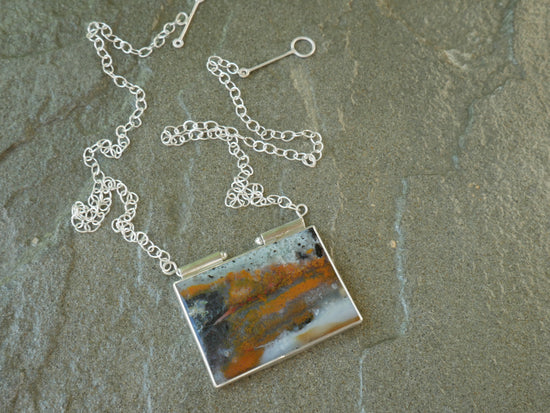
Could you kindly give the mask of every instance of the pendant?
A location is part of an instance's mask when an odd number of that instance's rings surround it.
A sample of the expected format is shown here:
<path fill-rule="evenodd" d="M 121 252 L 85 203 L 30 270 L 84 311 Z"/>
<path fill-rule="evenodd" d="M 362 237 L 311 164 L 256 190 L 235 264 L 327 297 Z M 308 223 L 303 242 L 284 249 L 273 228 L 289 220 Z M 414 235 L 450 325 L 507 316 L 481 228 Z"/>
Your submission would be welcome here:
<path fill-rule="evenodd" d="M 173 284 L 186 317 L 198 345 L 214 386 L 220 387 L 291 356 L 331 336 L 360 323 L 362 318 L 341 279 L 314 226 L 306 228 L 302 218 L 263 234 L 255 241 L 263 245 L 231 259 L 226 259 L 226 253 L 217 253 L 182 268 L 183 279 Z"/>

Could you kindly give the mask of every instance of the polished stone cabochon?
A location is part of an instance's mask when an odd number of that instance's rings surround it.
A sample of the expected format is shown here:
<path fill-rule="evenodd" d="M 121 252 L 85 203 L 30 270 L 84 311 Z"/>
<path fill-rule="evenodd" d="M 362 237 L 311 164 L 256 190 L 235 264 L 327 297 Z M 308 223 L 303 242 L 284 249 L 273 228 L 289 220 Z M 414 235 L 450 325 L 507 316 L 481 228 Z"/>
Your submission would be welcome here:
<path fill-rule="evenodd" d="M 202 273 L 174 284 L 187 318 L 198 343 L 214 384 L 218 387 L 233 381 L 258 369 L 266 366 L 360 322 L 362 318 L 349 295 L 314 227 L 310 227 L 302 231 L 275 242 L 250 251 Z"/>

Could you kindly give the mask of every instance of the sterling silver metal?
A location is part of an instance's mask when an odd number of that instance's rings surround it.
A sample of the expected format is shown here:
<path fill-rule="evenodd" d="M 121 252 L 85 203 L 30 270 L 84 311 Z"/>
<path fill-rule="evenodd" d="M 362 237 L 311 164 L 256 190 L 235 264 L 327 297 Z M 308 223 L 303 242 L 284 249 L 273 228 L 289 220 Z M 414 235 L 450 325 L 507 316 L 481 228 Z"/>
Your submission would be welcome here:
<path fill-rule="evenodd" d="M 200 3 L 205 0 L 196 0 L 190 15 L 180 11 L 173 21 L 165 24 L 162 29 L 153 39 L 150 45 L 137 49 L 128 42 L 113 34 L 110 26 L 105 23 L 97 22 L 90 23 L 87 30 L 87 38 L 92 42 L 97 54 L 100 58 L 103 72 L 112 79 L 117 87 L 126 89 L 135 97 L 135 109 L 126 123 L 115 128 L 117 139 L 116 143 L 108 139 L 102 139 L 86 149 L 83 154 L 84 163 L 91 169 L 93 184 L 92 191 L 85 204 L 79 200 L 73 204 L 71 222 L 77 232 L 95 232 L 101 225 L 112 205 L 112 193 L 116 192 L 124 207 L 124 213 L 112 221 L 111 226 L 114 232 L 120 233 L 126 241 L 137 244 L 151 257 L 158 260 L 162 272 L 167 275 L 176 275 L 182 279 L 183 272 L 172 259 L 169 253 L 154 243 L 144 231 L 136 231 L 133 223 L 139 198 L 123 182 L 107 175 L 102 171 L 97 157 L 98 152 L 108 158 L 119 159 L 130 143 L 128 133 L 140 127 L 142 123 L 141 117 L 147 108 L 146 95 L 143 89 L 115 72 L 111 54 L 107 51 L 106 42 L 124 53 L 144 58 L 165 44 L 166 38 L 174 32 L 177 26 L 183 27 L 182 34 L 171 43 L 177 49 L 184 45 L 183 40 Z M 262 185 L 247 181 L 253 173 L 248 156 L 240 147 L 240 142 L 255 151 L 299 161 L 312 168 L 322 158 L 323 142 L 319 133 L 308 130 L 298 132 L 267 129 L 248 115 L 240 91 L 230 77 L 241 72 L 236 64 L 212 55 L 208 60 L 207 68 L 227 89 L 235 107 L 236 114 L 249 130 L 257 135 L 259 139 L 243 136 L 234 128 L 218 125 L 215 121 L 197 122 L 189 120 L 177 127 L 166 127 L 161 136 L 162 143 L 169 146 L 179 146 L 189 141 L 216 139 L 226 141 L 230 153 L 237 158 L 237 165 L 240 171 L 234 178 L 225 200 L 225 205 L 231 208 L 238 208 L 250 205 L 259 206 L 277 205 L 282 208 L 294 210 L 301 219 L 307 212 L 307 205 L 293 203 L 288 197 L 280 195 L 264 195 Z M 309 57 L 315 52 L 315 44 L 310 38 L 298 37 L 291 42 L 291 50 L 283 55 L 247 70 L 248 74 L 252 71 L 293 54 L 299 57 Z M 284 149 L 266 141 L 273 139 L 288 142 L 299 137 L 307 138 L 313 146 L 312 152 L 299 152 L 293 149 Z M 312 48 L 308 53 L 296 52 L 296 43 L 302 40 L 308 41 Z"/>
<path fill-rule="evenodd" d="M 355 321 L 341 328 L 333 330 L 318 338 L 309 342 L 301 347 L 289 348 L 286 353 L 272 360 L 243 372 L 237 376 L 220 382 L 218 378 L 214 375 L 203 344 L 200 339 L 190 313 L 189 309 L 184 302 L 185 300 L 180 293 L 180 290 L 186 282 L 188 280 L 211 271 L 215 271 L 218 266 L 222 266 L 225 262 L 221 261 L 214 262 L 206 268 L 197 269 L 193 274 L 185 279 L 176 281 L 173 286 L 190 329 L 196 342 L 206 367 L 211 380 L 215 388 L 219 388 L 227 385 L 249 375 L 285 360 L 333 336 L 360 324 L 363 319 L 346 286 L 315 227 L 310 225 L 307 229 L 312 230 L 316 235 L 319 244 L 327 258 L 334 272 L 342 291 L 342 295 L 347 297 L 357 317 Z M 238 259 L 244 256 L 249 256 L 255 252 L 266 248 L 270 243 L 306 230 L 302 219 L 291 222 L 283 226 L 272 230 L 273 232 L 278 233 L 275 237 L 264 244 L 228 260 L 233 260 Z M 305 299 L 303 304 L 308 305 Z M 267 236 L 265 232 L 262 237 Z"/>
<path fill-rule="evenodd" d="M 261 125 L 249 116 L 239 89 L 231 79 L 232 75 L 239 73 L 239 68 L 236 64 L 223 59 L 217 56 L 212 56 L 208 59 L 207 66 L 208 71 L 218 78 L 219 82 L 227 89 L 235 107 L 235 112 L 239 118 L 245 125 L 249 131 L 257 135 L 258 139 L 243 135 L 235 128 L 220 125 L 214 121 L 198 122 L 188 120 L 178 127 L 170 126 L 166 127 L 161 135 L 161 141 L 168 146 L 181 146 L 189 141 L 208 140 L 221 140 L 227 142 L 230 154 L 237 158 L 237 165 L 240 171 L 234 178 L 231 186 L 226 195 L 225 205 L 230 208 L 239 208 L 251 205 L 259 207 L 274 205 L 295 211 L 301 219 L 308 211 L 306 204 L 296 204 L 286 196 L 272 194 L 265 196 L 262 184 L 248 182 L 254 171 L 249 162 L 249 157 L 241 148 L 241 143 L 255 151 L 277 156 L 294 161 L 299 161 L 309 167 L 314 167 L 322 156 L 323 145 L 321 135 L 317 132 L 305 130 L 299 132 L 291 131 L 279 131 L 267 128 Z M 299 152 L 293 149 L 285 149 L 268 142 L 273 139 L 285 142 L 290 142 L 296 138 L 304 138 L 310 141 L 312 148 L 311 152 Z"/>
<path fill-rule="evenodd" d="M 117 143 L 107 139 L 102 139 L 86 149 L 83 154 L 84 163 L 92 170 L 93 188 L 86 205 L 78 200 L 72 207 L 71 223 L 78 232 L 94 232 L 100 227 L 112 204 L 112 192 L 116 192 L 124 206 L 124 213 L 112 221 L 111 226 L 114 231 L 121 233 L 124 239 L 129 242 L 136 243 L 151 257 L 158 260 L 162 272 L 167 275 L 175 274 L 181 277 L 180 271 L 168 252 L 162 249 L 152 242 L 145 232 L 135 230 L 133 222 L 139 198 L 136 193 L 130 191 L 124 183 L 104 174 L 97 159 L 98 152 L 108 158 L 119 159 L 130 142 L 128 132 L 137 129 L 142 124 L 141 117 L 147 108 L 145 91 L 139 85 L 129 82 L 125 77 L 115 73 L 111 54 L 107 51 L 105 42 L 111 43 L 113 47 L 120 50 L 124 53 L 141 57 L 149 57 L 154 49 L 161 48 L 165 43 L 168 36 L 174 32 L 177 26 L 184 26 L 188 29 L 190 20 L 186 13 L 180 11 L 174 21 L 165 24 L 162 29 L 153 39 L 150 45 L 137 49 L 128 42 L 113 34 L 110 26 L 101 22 L 93 22 L 88 25 L 87 37 L 93 44 L 97 54 L 100 58 L 103 72 L 112 79 L 117 87 L 127 89 L 135 98 L 135 110 L 130 116 L 127 123 L 119 125 L 116 129 Z M 197 4 L 204 0 L 196 0 L 194 10 Z"/>
<path fill-rule="evenodd" d="M 261 246 L 269 244 L 303 230 L 306 228 L 303 217 L 265 232 L 255 239 L 256 244 Z M 186 265 L 180 268 L 181 275 L 182 279 L 186 279 L 212 268 L 220 264 L 227 259 L 227 253 L 223 252 L 216 252 L 196 261 Z"/>
<path fill-rule="evenodd" d="M 203 258 L 186 265 L 180 269 L 181 273 L 181 278 L 184 279 L 189 278 L 199 273 L 207 270 L 223 262 L 227 257 L 227 253 L 223 252 L 218 252 L 209 255 Z"/>
<path fill-rule="evenodd" d="M 174 39 L 172 43 L 173 47 L 177 48 L 181 48 L 185 45 L 183 40 L 189 28 L 191 22 L 198 8 L 199 4 L 203 2 L 205 0 L 196 0 L 192 10 L 187 20 L 183 30 L 180 36 L 176 39 Z"/>
<path fill-rule="evenodd" d="M 316 46 L 312 39 L 308 37 L 298 37 L 293 39 L 290 46 L 290 50 L 289 50 L 281 55 L 273 58 L 257 65 L 251 68 L 241 68 L 238 73 L 241 78 L 244 78 L 249 76 L 251 72 L 276 62 L 282 59 L 291 55 L 296 55 L 297 57 L 304 58 L 311 56 L 316 50 Z M 296 44 L 300 41 L 304 41 L 308 42 L 311 47 L 310 51 L 306 53 L 301 53 L 296 50 Z"/>
<path fill-rule="evenodd" d="M 305 229 L 306 227 L 303 218 L 298 219 L 288 223 L 265 232 L 255 239 L 255 243 L 258 245 L 267 245 L 271 243 L 275 242 L 283 238 Z"/>

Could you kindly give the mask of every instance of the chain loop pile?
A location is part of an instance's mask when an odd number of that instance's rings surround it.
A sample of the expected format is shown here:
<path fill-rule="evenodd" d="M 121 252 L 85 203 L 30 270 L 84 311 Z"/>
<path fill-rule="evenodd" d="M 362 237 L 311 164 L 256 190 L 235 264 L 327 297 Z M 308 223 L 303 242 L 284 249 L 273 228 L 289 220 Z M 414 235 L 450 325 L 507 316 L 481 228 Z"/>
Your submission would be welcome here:
<path fill-rule="evenodd" d="M 207 68 L 227 89 L 235 107 L 235 112 L 250 132 L 254 133 L 261 139 L 255 139 L 248 136 L 243 136 L 234 128 L 220 125 L 214 121 L 196 122 L 189 120 L 177 127 L 167 126 L 161 135 L 161 141 L 168 146 L 180 146 L 189 141 L 208 140 L 221 140 L 227 143 L 230 154 L 237 158 L 237 165 L 240 171 L 238 175 L 233 178 L 233 182 L 226 195 L 225 206 L 232 208 L 239 208 L 251 205 L 259 207 L 274 205 L 295 211 L 302 218 L 307 212 L 307 206 L 303 204 L 294 204 L 287 196 L 273 195 L 264 196 L 264 188 L 258 183 L 252 183 L 247 179 L 253 174 L 253 170 L 249 163 L 249 158 L 239 145 L 241 143 L 257 152 L 263 152 L 290 160 L 301 161 L 305 166 L 314 167 L 322 156 L 323 145 L 321 135 L 308 129 L 300 132 L 288 131 L 278 131 L 266 128 L 250 117 L 245 106 L 239 89 L 230 77 L 238 74 L 240 69 L 236 64 L 223 59 L 217 56 L 213 56 L 208 59 Z M 313 149 L 310 153 L 296 151 L 292 149 L 283 149 L 269 142 L 271 139 L 289 142 L 297 138 L 305 138 L 311 142 Z"/>
<path fill-rule="evenodd" d="M 92 191 L 85 204 L 78 200 L 72 207 L 72 224 L 78 232 L 94 232 L 100 227 L 112 204 L 112 193 L 115 191 L 124 207 L 124 213 L 112 221 L 111 226 L 114 231 L 121 234 L 126 241 L 137 244 L 151 257 L 158 260 L 163 274 L 181 276 L 181 272 L 169 253 L 156 245 L 145 232 L 136 231 L 133 223 L 139 198 L 136 193 L 130 191 L 124 183 L 103 173 L 97 159 L 98 152 L 108 158 L 119 159 L 130 142 L 128 133 L 140 127 L 142 122 L 141 117 L 147 108 L 145 91 L 138 85 L 115 73 L 111 54 L 107 51 L 105 41 L 126 54 L 146 58 L 165 44 L 166 38 L 174 32 L 177 26 L 185 26 L 190 23 L 188 15 L 181 11 L 173 21 L 165 24 L 162 29 L 153 39 L 150 45 L 137 49 L 128 42 L 113 34 L 110 25 L 94 21 L 88 25 L 87 37 L 92 43 L 101 62 L 103 72 L 112 79 L 117 87 L 127 89 L 135 98 L 134 110 L 127 123 L 117 126 L 115 132 L 117 139 L 115 143 L 108 139 L 102 139 L 86 149 L 83 154 L 84 164 L 91 169 L 93 184 Z M 189 141 L 210 140 L 221 140 L 227 143 L 230 154 L 237 158 L 238 174 L 234 177 L 225 199 L 225 206 L 232 208 L 239 208 L 251 205 L 259 207 L 274 205 L 295 211 L 302 218 L 307 212 L 307 205 L 293 203 L 288 197 L 280 195 L 264 195 L 264 186 L 248 181 L 253 172 L 248 156 L 241 148 L 241 143 L 257 152 L 261 152 L 301 162 L 312 168 L 322 158 L 323 142 L 319 133 L 308 130 L 298 132 L 267 129 L 249 116 L 240 91 L 230 77 L 239 73 L 239 68 L 236 64 L 212 55 L 208 60 L 207 68 L 227 89 L 234 105 L 236 114 L 249 130 L 257 135 L 259 139 L 241 135 L 235 128 L 220 125 L 213 121 L 197 122 L 189 120 L 177 127 L 167 126 L 161 134 L 161 142 L 168 146 L 180 146 Z M 288 142 L 301 137 L 309 140 L 314 148 L 310 153 L 300 152 L 293 149 L 283 149 L 269 142 L 273 139 Z"/>

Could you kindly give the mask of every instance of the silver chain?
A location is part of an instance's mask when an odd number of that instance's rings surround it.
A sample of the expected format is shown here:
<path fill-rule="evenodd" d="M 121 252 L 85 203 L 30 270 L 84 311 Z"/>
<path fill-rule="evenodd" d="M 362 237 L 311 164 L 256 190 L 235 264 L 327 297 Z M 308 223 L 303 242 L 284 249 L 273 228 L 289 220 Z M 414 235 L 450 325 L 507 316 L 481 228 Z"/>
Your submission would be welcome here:
<path fill-rule="evenodd" d="M 208 59 L 207 68 L 227 89 L 234 105 L 236 114 L 246 126 L 248 130 L 256 134 L 261 139 L 255 139 L 248 136 L 243 136 L 234 128 L 220 125 L 214 121 L 196 122 L 189 120 L 177 127 L 167 126 L 161 135 L 162 142 L 168 146 L 180 146 L 189 141 L 216 139 L 224 141 L 228 144 L 230 154 L 237 158 L 237 164 L 240 171 L 234 178 L 231 186 L 226 195 L 225 206 L 232 208 L 239 208 L 251 205 L 259 207 L 277 205 L 282 208 L 294 210 L 302 218 L 307 212 L 307 206 L 303 204 L 294 204 L 287 196 L 273 195 L 264 196 L 264 190 L 261 184 L 249 182 L 248 178 L 253 174 L 253 170 L 249 163 L 249 158 L 239 145 L 240 141 L 257 152 L 262 152 L 292 160 L 297 160 L 310 167 L 314 167 L 321 158 L 323 147 L 322 138 L 319 133 L 308 130 L 299 132 L 289 131 L 278 131 L 266 128 L 250 117 L 245 106 L 239 89 L 231 79 L 231 75 L 237 75 L 240 70 L 236 64 L 223 59 L 217 56 L 213 56 Z M 274 139 L 289 142 L 299 137 L 303 137 L 309 140 L 314 148 L 311 152 L 299 152 L 293 149 L 283 149 L 267 141 Z"/>
<path fill-rule="evenodd" d="M 107 139 L 102 139 L 86 149 L 83 154 L 84 163 L 91 169 L 93 184 L 92 191 L 85 205 L 82 201 L 74 202 L 71 223 L 78 232 L 94 232 L 100 227 L 112 204 L 112 193 L 116 192 L 124 207 L 124 213 L 112 221 L 111 226 L 114 232 L 120 233 L 126 241 L 137 244 L 151 257 L 158 260 L 163 274 L 183 276 L 169 253 L 153 243 L 144 231 L 136 231 L 133 223 L 139 198 L 136 193 L 130 191 L 124 183 L 104 174 L 97 159 L 98 152 L 108 158 L 119 159 L 130 142 L 128 133 L 142 125 L 141 117 L 147 106 L 144 89 L 115 73 L 111 56 L 104 45 L 106 41 L 126 54 L 147 57 L 155 50 L 164 45 L 168 36 L 174 32 L 177 26 L 183 26 L 183 33 L 173 41 L 173 47 L 183 47 L 183 38 L 201 0 L 196 0 L 190 17 L 184 12 L 179 13 L 173 22 L 166 23 L 148 46 L 137 49 L 126 41 L 113 34 L 110 25 L 94 21 L 88 25 L 87 37 L 93 44 L 97 54 L 100 58 L 103 72 L 112 79 L 116 86 L 127 89 L 135 98 L 135 109 L 126 124 L 119 125 L 116 129 L 117 143 Z M 282 208 L 294 210 L 301 218 L 307 213 L 307 205 L 293 203 L 288 197 L 279 195 L 264 196 L 262 184 L 248 182 L 253 172 L 248 156 L 239 146 L 240 141 L 255 151 L 299 161 L 312 168 L 321 159 L 323 147 L 321 134 L 308 130 L 298 132 L 267 129 L 249 116 L 238 88 L 230 77 L 239 73 L 239 66 L 215 56 L 209 58 L 207 68 L 227 89 L 235 107 L 236 114 L 251 132 L 255 133 L 260 139 L 242 136 L 235 128 L 219 125 L 213 121 L 201 122 L 187 121 L 177 127 L 166 127 L 160 138 L 166 146 L 180 146 L 189 141 L 219 139 L 227 143 L 230 154 L 237 158 L 237 164 L 240 171 L 234 178 L 231 186 L 226 195 L 225 205 L 231 208 L 238 208 L 250 205 L 259 206 L 277 205 Z M 298 137 L 309 139 L 314 149 L 308 153 L 278 147 L 266 141 L 273 139 L 288 142 Z"/>

